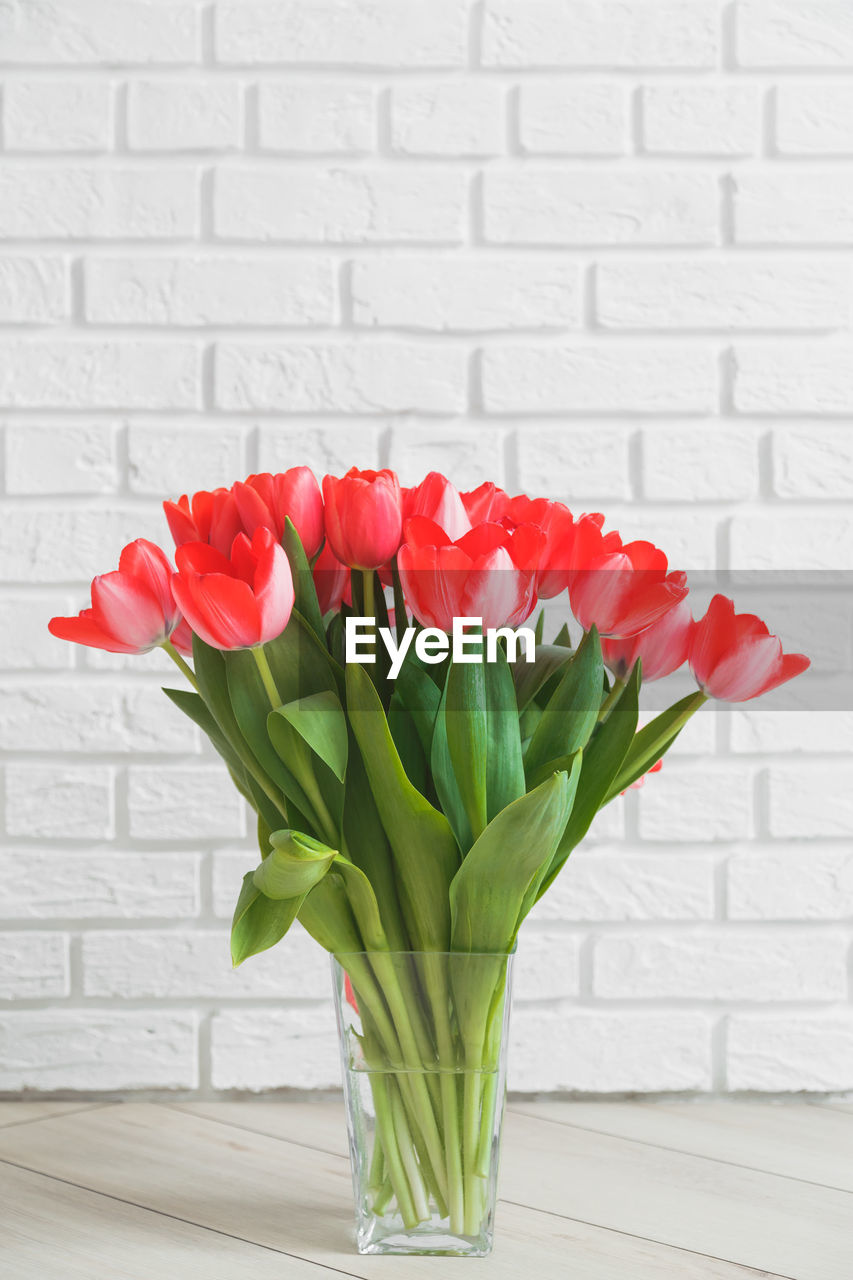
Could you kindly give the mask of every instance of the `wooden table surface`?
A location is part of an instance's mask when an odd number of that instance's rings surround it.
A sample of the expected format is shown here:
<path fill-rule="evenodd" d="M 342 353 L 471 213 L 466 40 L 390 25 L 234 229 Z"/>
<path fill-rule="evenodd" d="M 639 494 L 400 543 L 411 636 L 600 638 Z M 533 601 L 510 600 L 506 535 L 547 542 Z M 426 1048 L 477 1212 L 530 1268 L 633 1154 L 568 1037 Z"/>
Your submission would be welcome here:
<path fill-rule="evenodd" d="M 741 1280 L 762 1276 L 807 1280 L 853 1280 L 853 1105 L 824 1104 L 514 1102 L 506 1113 L 495 1252 L 488 1260 L 362 1257 L 355 1253 L 350 1175 L 342 1104 L 335 1102 L 252 1101 L 196 1103 L 0 1103 L 0 1276 L 13 1280 L 318 1280 L 337 1274 L 389 1280 L 462 1273 L 516 1280 L 535 1268 L 536 1280 Z"/>

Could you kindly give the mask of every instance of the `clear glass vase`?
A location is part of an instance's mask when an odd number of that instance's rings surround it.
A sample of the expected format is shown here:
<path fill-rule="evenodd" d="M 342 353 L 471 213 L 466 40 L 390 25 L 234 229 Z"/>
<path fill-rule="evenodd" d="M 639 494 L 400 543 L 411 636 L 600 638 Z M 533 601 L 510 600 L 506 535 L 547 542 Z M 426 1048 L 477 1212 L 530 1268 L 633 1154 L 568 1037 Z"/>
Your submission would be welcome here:
<path fill-rule="evenodd" d="M 493 1243 L 500 1137 L 506 1082 L 506 1057 L 513 955 L 430 952 L 361 952 L 332 955 L 333 974 L 354 1187 L 357 1243 L 360 1253 L 486 1256 Z"/>

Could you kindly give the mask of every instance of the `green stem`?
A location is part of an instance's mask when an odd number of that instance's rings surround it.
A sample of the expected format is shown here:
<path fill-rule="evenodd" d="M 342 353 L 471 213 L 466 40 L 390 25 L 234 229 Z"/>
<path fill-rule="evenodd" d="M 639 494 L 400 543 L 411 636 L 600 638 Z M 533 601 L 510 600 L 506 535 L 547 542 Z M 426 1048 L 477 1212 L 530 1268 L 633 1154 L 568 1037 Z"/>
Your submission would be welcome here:
<path fill-rule="evenodd" d="M 464 1227 L 464 1197 L 461 1136 L 459 1130 L 459 1115 L 452 1036 L 447 1005 L 449 975 L 441 973 L 442 959 L 438 952 L 434 957 L 425 955 L 425 979 L 428 998 L 432 1008 L 438 1049 L 443 1115 L 444 1144 L 447 1181 L 447 1197 L 451 1232 L 461 1235 Z"/>
<path fill-rule="evenodd" d="M 262 645 L 252 647 L 251 651 L 255 661 L 273 710 L 277 710 L 282 704 L 282 700 L 277 689 L 270 666 Z"/>
<path fill-rule="evenodd" d="M 180 654 L 170 640 L 166 639 L 161 646 L 181 671 L 197 692 L 200 693 L 200 689 L 193 670 Z"/>
<path fill-rule="evenodd" d="M 365 616 L 375 617 L 374 584 L 374 570 L 362 570 L 363 581 L 364 603 L 364 612 Z"/>
<path fill-rule="evenodd" d="M 606 720 L 611 710 L 613 705 L 619 698 L 626 684 L 625 680 L 618 678 L 614 678 L 613 686 L 600 707 L 598 718 L 599 723 Z"/>
<path fill-rule="evenodd" d="M 376 1113 L 377 1136 L 382 1145 L 386 1162 L 400 1213 L 407 1230 L 415 1227 L 419 1220 L 417 1216 L 397 1142 L 397 1136 L 385 1079 L 381 1073 L 374 1073 L 371 1078 L 371 1085 Z"/>
<path fill-rule="evenodd" d="M 466 1059 L 466 1068 L 464 1074 L 463 1111 L 464 1204 L 464 1235 L 475 1236 L 480 1232 L 482 1214 L 482 1184 L 477 1171 L 480 1135 L 481 1089 L 482 1082 L 481 1067 L 478 1055 Z"/>

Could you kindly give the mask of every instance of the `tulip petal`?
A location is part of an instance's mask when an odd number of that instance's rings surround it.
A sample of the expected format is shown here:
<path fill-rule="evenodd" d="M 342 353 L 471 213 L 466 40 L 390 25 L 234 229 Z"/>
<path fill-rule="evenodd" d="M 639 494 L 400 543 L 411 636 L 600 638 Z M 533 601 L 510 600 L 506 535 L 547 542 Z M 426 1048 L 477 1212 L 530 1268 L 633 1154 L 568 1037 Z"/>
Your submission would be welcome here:
<path fill-rule="evenodd" d="M 170 560 L 159 546 L 145 539 L 137 539 L 122 550 L 118 567 L 120 573 L 135 577 L 144 583 L 152 592 L 159 602 L 170 630 L 177 612 L 171 590 L 171 579 L 173 570 Z"/>
<path fill-rule="evenodd" d="M 280 544 L 275 543 L 264 552 L 259 560 L 254 582 L 254 594 L 259 620 L 259 641 L 265 643 L 279 636 L 285 628 L 290 618 L 294 602 L 294 590 L 290 566 L 286 553 Z"/>
<path fill-rule="evenodd" d="M 141 653 L 161 643 L 172 629 L 172 617 L 166 620 L 160 603 L 148 586 L 137 578 L 118 571 L 96 576 L 91 587 L 93 621 L 105 632 Z"/>
<path fill-rule="evenodd" d="M 133 645 L 124 643 L 102 629 L 91 617 L 91 610 L 84 610 L 82 615 L 71 617 L 53 617 L 47 625 L 51 634 L 60 639 L 70 641 L 90 647 L 100 648 L 109 652 L 135 654 L 140 651 Z"/>

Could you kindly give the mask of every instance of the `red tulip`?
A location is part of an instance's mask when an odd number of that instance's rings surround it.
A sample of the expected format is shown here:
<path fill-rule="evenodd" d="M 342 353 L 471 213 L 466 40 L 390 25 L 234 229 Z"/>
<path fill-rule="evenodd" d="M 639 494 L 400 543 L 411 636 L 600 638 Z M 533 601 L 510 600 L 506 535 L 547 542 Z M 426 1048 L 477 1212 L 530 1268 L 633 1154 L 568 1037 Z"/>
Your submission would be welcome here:
<path fill-rule="evenodd" d="M 280 542 L 285 528 L 285 520 L 288 516 L 298 532 L 307 557 L 312 558 L 320 548 L 323 540 L 323 504 L 319 487 L 312 471 L 307 466 L 297 466 L 275 476 L 269 473 L 253 474 L 244 482 L 236 482 L 231 489 L 244 531 L 251 538 L 257 528 L 263 526 L 272 530 Z"/>
<path fill-rule="evenodd" d="M 447 478 L 438 472 L 430 472 L 417 487 L 403 490 L 403 520 L 416 516 L 423 516 L 435 522 L 452 539 L 459 539 L 473 527 L 459 492 Z"/>
<path fill-rule="evenodd" d="M 509 495 L 492 482 L 484 482 L 474 490 L 461 493 L 460 497 L 472 527 L 485 522 L 500 522 L 505 515 L 510 501 Z"/>
<path fill-rule="evenodd" d="M 584 515 L 575 521 L 570 511 L 564 504 L 543 498 L 533 499 L 520 495 L 509 501 L 504 521 L 519 524 L 523 522 L 536 524 L 545 533 L 546 541 L 538 567 L 537 594 L 543 598 L 551 598 L 561 593 L 567 587 L 572 571 L 585 563 L 595 554 L 600 554 L 603 546 L 600 530 L 605 518 L 600 514 Z"/>
<path fill-rule="evenodd" d="M 704 617 L 696 624 L 690 644 L 689 661 L 691 670 L 701 689 L 707 696 L 726 701 L 745 701 L 777 687 L 807 669 L 811 661 L 803 654 L 783 654 L 781 641 L 770 633 L 765 623 L 755 615 L 735 614 L 733 601 L 717 593 L 713 598 Z"/>
<path fill-rule="evenodd" d="M 321 552 L 314 565 L 312 573 L 321 613 L 339 609 L 342 602 L 348 594 L 350 583 L 350 573 L 348 568 L 339 561 L 332 551 L 329 542 L 326 541 Z"/>
<path fill-rule="evenodd" d="M 602 639 L 602 651 L 605 663 L 619 679 L 624 679 L 640 658 L 642 663 L 642 678 L 644 682 L 660 679 L 674 672 L 687 660 L 689 645 L 694 625 L 690 608 L 685 599 L 667 610 L 653 625 L 636 635 L 622 638 L 611 637 Z"/>
<path fill-rule="evenodd" d="M 632 636 L 646 629 L 687 595 L 686 575 L 682 572 L 667 572 L 666 555 L 649 542 L 637 541 L 622 545 L 617 533 L 600 536 L 599 552 L 579 562 L 569 575 L 569 595 L 572 611 L 586 631 L 594 624 L 602 636 Z"/>
<path fill-rule="evenodd" d="M 218 488 L 210 492 L 198 491 L 190 500 L 187 495 L 182 495 L 177 502 L 164 501 L 163 505 L 168 525 L 177 548 L 188 542 L 202 542 L 210 544 L 224 555 L 229 555 L 234 539 L 243 527 L 233 494 L 227 488 Z"/>
<path fill-rule="evenodd" d="M 327 538 L 337 559 L 349 567 L 365 570 L 376 569 L 390 561 L 397 551 L 400 541 L 402 526 L 402 494 L 397 476 L 390 469 L 358 471 L 354 466 L 341 478 L 326 476 L 323 481 Z"/>
<path fill-rule="evenodd" d="M 161 645 L 174 634 L 181 620 L 171 587 L 172 567 L 164 552 L 157 545 L 139 538 L 124 548 L 120 556 L 118 570 L 94 578 L 91 587 L 92 606 L 75 617 L 54 617 L 48 624 L 50 632 L 59 638 L 117 653 L 141 654 Z"/>
<path fill-rule="evenodd" d="M 397 554 L 400 578 L 407 601 L 420 622 L 450 632 L 455 617 L 482 617 L 484 627 L 516 626 L 528 617 L 535 605 L 535 563 L 544 542 L 542 533 L 532 525 L 524 525 L 512 532 L 495 523 L 480 524 L 454 543 L 437 524 L 423 517 L 415 517 L 406 522 L 405 541 Z"/>
<path fill-rule="evenodd" d="M 174 594 L 192 630 L 208 645 L 223 650 L 251 648 L 279 637 L 289 620 L 294 602 L 294 592 L 289 562 L 283 549 L 268 528 L 257 528 L 251 542 L 242 532 L 234 539 L 230 559 L 203 542 L 187 543 L 178 548 L 176 555 L 178 570 L 172 580 Z"/>

